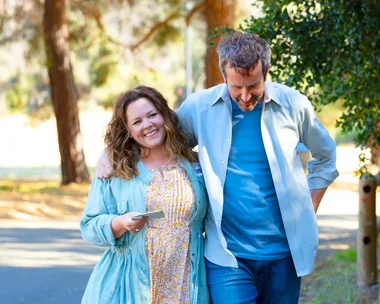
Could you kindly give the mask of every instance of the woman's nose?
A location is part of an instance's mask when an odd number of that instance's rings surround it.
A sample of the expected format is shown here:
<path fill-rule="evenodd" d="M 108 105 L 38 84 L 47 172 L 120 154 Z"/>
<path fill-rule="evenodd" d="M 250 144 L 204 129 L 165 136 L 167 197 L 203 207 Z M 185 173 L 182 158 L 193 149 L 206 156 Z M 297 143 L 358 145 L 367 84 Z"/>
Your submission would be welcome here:
<path fill-rule="evenodd" d="M 152 126 L 152 122 L 149 120 L 145 120 L 143 123 L 143 127 L 146 129 Z"/>

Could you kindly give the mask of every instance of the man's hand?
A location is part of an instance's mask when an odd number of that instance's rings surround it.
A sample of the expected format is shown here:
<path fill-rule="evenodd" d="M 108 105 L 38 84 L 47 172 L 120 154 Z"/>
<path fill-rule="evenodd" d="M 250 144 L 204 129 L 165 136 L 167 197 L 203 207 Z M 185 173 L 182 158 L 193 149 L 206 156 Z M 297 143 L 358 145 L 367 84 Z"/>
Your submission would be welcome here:
<path fill-rule="evenodd" d="M 115 171 L 111 163 L 107 154 L 106 149 L 104 149 L 100 157 L 97 162 L 95 169 L 97 177 L 100 178 L 108 178 L 115 173 Z"/>
<path fill-rule="evenodd" d="M 310 190 L 310 192 L 312 200 L 315 213 L 317 213 L 318 208 L 323 197 L 327 189 L 328 188 L 322 188 L 320 189 L 316 189 Z"/>

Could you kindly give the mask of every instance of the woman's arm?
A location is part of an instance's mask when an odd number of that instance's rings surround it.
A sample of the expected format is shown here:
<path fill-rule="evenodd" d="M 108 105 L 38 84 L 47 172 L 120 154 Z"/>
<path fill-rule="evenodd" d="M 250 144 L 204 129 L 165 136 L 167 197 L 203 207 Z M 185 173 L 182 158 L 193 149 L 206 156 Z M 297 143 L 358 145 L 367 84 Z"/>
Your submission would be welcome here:
<path fill-rule="evenodd" d="M 111 191 L 109 189 L 109 180 L 102 180 L 95 177 L 93 180 L 80 223 L 80 228 L 83 239 L 93 244 L 101 246 L 115 246 L 115 238 L 111 226 L 112 219 L 118 215 L 114 214 L 111 214 L 106 205 L 105 201 L 111 202 L 114 198 Z"/>
<path fill-rule="evenodd" d="M 148 217 L 142 217 L 142 219 L 137 219 L 133 220 L 132 217 L 141 213 L 137 212 L 130 212 L 123 215 L 114 217 L 112 220 L 111 227 L 112 225 L 112 231 L 116 239 L 120 238 L 123 235 L 128 231 L 132 233 L 136 233 L 140 231 L 144 226 L 148 220 Z"/>

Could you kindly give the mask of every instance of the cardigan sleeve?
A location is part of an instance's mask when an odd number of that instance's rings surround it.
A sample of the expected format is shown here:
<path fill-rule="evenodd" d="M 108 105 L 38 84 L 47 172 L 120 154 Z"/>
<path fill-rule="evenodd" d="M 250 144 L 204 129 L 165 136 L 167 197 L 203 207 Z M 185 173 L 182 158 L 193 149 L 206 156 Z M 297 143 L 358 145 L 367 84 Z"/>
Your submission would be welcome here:
<path fill-rule="evenodd" d="M 80 228 L 83 239 L 95 245 L 102 246 L 116 246 L 116 241 L 112 231 L 111 224 L 112 220 L 117 214 L 116 201 L 115 204 L 110 204 L 110 200 L 115 200 L 110 187 L 110 179 L 101 179 L 94 177 L 82 217 L 80 223 Z M 115 206 L 114 210 L 109 210 L 111 205 Z"/>

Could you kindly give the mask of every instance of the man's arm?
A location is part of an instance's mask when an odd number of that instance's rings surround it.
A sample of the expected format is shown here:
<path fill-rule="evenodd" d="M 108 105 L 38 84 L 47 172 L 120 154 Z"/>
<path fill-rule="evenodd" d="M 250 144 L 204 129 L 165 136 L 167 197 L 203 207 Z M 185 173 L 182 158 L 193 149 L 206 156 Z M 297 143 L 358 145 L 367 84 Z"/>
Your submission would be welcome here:
<path fill-rule="evenodd" d="M 310 193 L 312 200 L 315 213 L 317 213 L 317 211 L 319 207 L 321 201 L 327 189 L 328 188 L 324 188 L 320 189 L 316 189 L 310 190 Z"/>
<path fill-rule="evenodd" d="M 334 141 L 329 134 L 318 118 L 311 104 L 305 96 L 301 95 L 301 102 L 297 104 L 298 106 L 302 104 L 302 107 L 298 108 L 299 117 L 300 119 L 298 124 L 300 137 L 300 141 L 308 148 L 312 155 L 312 159 L 308 163 L 308 174 L 307 178 L 313 205 L 316 214 L 320 204 L 320 203 L 328 187 L 336 178 L 339 174 L 336 168 L 336 146 Z"/>
<path fill-rule="evenodd" d="M 104 149 L 97 162 L 95 167 L 96 175 L 99 178 L 108 178 L 114 174 L 116 172 L 115 171 L 110 161 L 107 153 L 107 149 Z"/>
<path fill-rule="evenodd" d="M 307 177 L 310 190 L 318 190 L 327 188 L 339 175 L 336 166 L 336 146 L 334 141 L 315 113 L 310 101 L 307 100 L 306 96 L 300 95 L 297 104 L 298 128 L 299 130 L 300 140 L 312 154 L 312 158 L 308 163 L 308 171 L 309 173 Z M 316 200 L 318 206 L 320 201 Z M 321 199 L 325 191 L 320 196 Z"/>
<path fill-rule="evenodd" d="M 192 103 L 189 99 L 186 99 L 182 104 L 180 108 L 176 110 L 176 113 L 178 117 L 179 121 L 179 125 L 180 129 L 186 137 L 188 145 L 192 148 L 193 148 L 198 144 L 196 134 L 195 136 L 194 129 L 194 116 L 195 116 L 193 112 L 195 106 Z"/>

